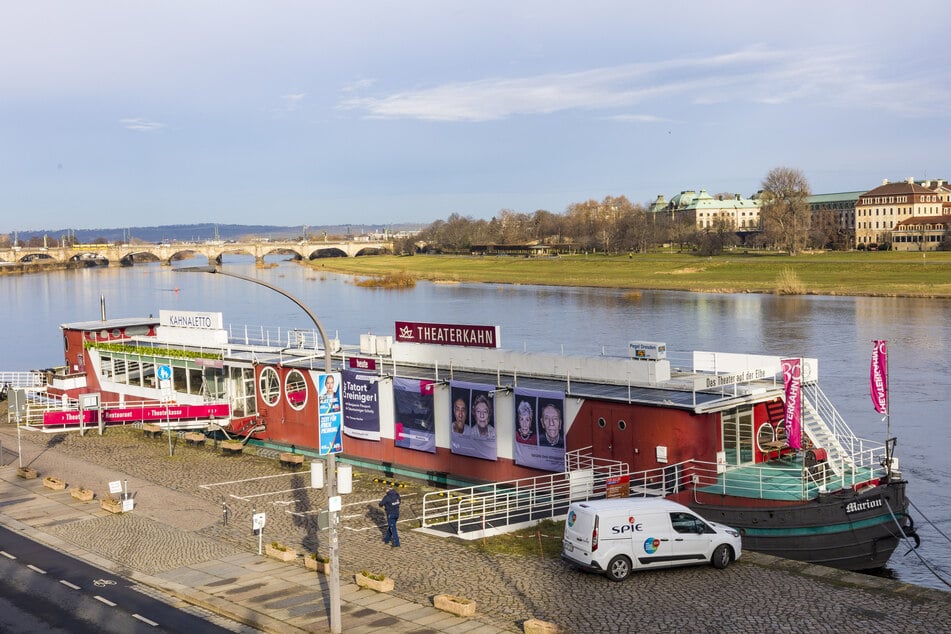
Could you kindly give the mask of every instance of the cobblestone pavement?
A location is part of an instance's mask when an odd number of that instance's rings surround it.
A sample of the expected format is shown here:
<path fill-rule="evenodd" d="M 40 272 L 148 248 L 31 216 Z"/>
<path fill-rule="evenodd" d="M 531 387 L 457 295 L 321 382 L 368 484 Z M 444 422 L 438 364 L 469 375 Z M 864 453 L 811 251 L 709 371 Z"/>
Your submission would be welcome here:
<path fill-rule="evenodd" d="M 425 486 L 413 484 L 402 490 L 404 505 L 400 549 L 382 544 L 383 517 L 376 504 L 382 493 L 376 474 L 354 470 L 354 490 L 343 501 L 340 547 L 344 632 L 402 631 L 487 632 L 520 631 L 526 618 L 554 622 L 573 632 L 627 632 L 637 630 L 693 632 L 935 632 L 950 631 L 951 593 L 749 553 L 723 572 L 706 566 L 638 573 L 622 584 L 572 569 L 559 560 L 533 556 L 488 554 L 480 545 L 414 531 Z M 20 522 L 147 582 L 188 602 L 269 631 L 327 631 L 326 583 L 297 563 L 278 563 L 257 555 L 258 542 L 251 532 L 251 512 L 266 512 L 265 542 L 278 541 L 302 552 L 327 552 L 324 537 L 317 528 L 316 511 L 327 506 L 322 491 L 309 489 L 309 473 L 283 471 L 276 459 L 257 455 L 221 456 L 211 443 L 196 448 L 177 438 L 170 457 L 167 438 L 147 439 L 132 427 L 108 429 L 104 435 L 21 433 L 23 460 L 43 475 L 53 475 L 105 495 L 110 481 L 124 480 L 136 500 L 133 513 L 115 516 L 70 499 L 68 493 L 45 490 L 40 480 L 28 481 L 15 477 L 14 428 L 4 423 L 0 428 L 6 466 L 0 472 L 0 518 Z M 477 615 L 471 619 L 452 618 L 432 608 L 432 596 L 444 593 L 466 597 L 477 602 Z M 386 596 L 357 590 L 350 582 L 360 569 L 383 573 L 396 580 L 396 589 Z M 57 502 L 67 510 L 54 511 L 45 503 Z M 230 511 L 225 525 L 222 501 Z"/>

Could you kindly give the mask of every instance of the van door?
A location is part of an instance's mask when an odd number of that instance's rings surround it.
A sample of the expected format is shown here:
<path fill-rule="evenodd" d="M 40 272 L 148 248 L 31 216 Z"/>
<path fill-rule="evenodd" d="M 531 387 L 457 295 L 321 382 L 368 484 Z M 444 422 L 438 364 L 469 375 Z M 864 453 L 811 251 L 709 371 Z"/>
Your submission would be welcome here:
<path fill-rule="evenodd" d="M 713 541 L 716 536 L 716 531 L 700 518 L 689 512 L 674 511 L 669 513 L 672 532 L 672 551 L 676 559 L 682 563 L 699 562 L 704 561 L 709 558 Z"/>

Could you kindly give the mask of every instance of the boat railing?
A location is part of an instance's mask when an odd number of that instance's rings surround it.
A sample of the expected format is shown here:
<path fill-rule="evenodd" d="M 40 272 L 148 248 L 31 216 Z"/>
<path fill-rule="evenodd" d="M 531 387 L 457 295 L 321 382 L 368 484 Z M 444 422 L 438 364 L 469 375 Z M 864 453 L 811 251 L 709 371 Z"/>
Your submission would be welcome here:
<path fill-rule="evenodd" d="M 259 345 L 269 348 L 291 348 L 317 350 L 321 341 L 318 331 L 314 329 L 290 329 L 286 328 L 244 325 L 230 325 L 226 328 L 229 342 L 242 345 L 251 346 Z"/>
<path fill-rule="evenodd" d="M 846 455 L 843 459 L 843 471 L 867 469 L 878 469 L 885 458 L 885 444 L 857 436 L 847 424 L 839 412 L 817 384 L 809 384 L 804 386 L 806 398 L 811 402 L 821 420 L 826 424 Z"/>
<path fill-rule="evenodd" d="M 28 393 L 25 407 L 19 415 L 19 424 L 22 428 L 48 432 L 77 430 L 83 427 L 96 426 L 96 423 L 81 425 L 79 423 L 45 424 L 46 414 L 53 412 L 78 412 L 80 405 L 78 399 L 62 398 L 53 398 L 41 393 Z M 163 427 L 180 428 L 192 428 L 215 422 L 214 416 L 208 419 L 195 417 L 169 421 L 160 419 L 146 421 L 130 419 L 107 423 L 109 426 L 122 425 L 139 425 L 149 422 Z M 160 408 L 164 407 L 175 408 L 175 403 L 134 403 L 115 401 L 102 401 L 97 409 L 105 411 L 113 409 L 126 409 L 145 405 Z M 228 405 L 227 401 L 206 399 L 204 405 Z M 17 413 L 8 409 L 8 422 L 13 423 L 17 422 Z M 224 420 L 219 418 L 219 423 Z"/>
<path fill-rule="evenodd" d="M 47 384 L 47 377 L 46 372 L 36 371 L 4 371 L 0 373 L 0 387 L 5 386 L 12 389 L 41 389 Z"/>

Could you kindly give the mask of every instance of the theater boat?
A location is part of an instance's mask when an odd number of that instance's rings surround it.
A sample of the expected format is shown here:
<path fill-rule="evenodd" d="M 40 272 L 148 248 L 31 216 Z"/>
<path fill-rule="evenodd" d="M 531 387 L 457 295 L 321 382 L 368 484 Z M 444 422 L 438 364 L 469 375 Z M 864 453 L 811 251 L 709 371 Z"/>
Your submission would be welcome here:
<path fill-rule="evenodd" d="M 686 504 L 705 518 L 741 529 L 745 549 L 852 570 L 882 568 L 902 540 L 916 539 L 892 438 L 879 443 L 857 437 L 820 389 L 817 359 L 697 351 L 675 368 L 661 342 L 630 342 L 619 355 L 587 357 L 502 350 L 497 327 L 397 322 L 391 336 L 362 335 L 358 346 L 322 340 L 317 331 L 226 328 L 220 313 L 160 310 L 159 318 L 115 319 L 62 324 L 65 366 L 46 373 L 44 387 L 30 390 L 27 406 L 18 412 L 25 429 L 53 432 L 84 426 L 151 423 L 177 429 L 200 429 L 279 449 L 293 447 L 316 458 L 333 452 L 344 462 L 397 475 L 417 476 L 446 487 L 466 487 L 466 495 L 424 501 L 424 526 L 453 522 L 461 534 L 466 516 L 482 527 L 504 523 L 502 516 L 538 517 L 537 507 L 558 518 L 573 499 L 610 495 L 662 495 Z"/>

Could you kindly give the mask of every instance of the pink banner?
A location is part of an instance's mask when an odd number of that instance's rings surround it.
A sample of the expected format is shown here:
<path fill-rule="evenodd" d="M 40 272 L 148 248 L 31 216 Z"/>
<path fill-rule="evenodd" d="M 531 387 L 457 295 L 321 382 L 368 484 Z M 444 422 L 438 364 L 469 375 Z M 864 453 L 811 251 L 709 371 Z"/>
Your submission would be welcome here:
<path fill-rule="evenodd" d="M 229 405 L 219 404 L 216 405 L 154 405 L 135 407 L 102 409 L 103 420 L 107 424 L 128 423 L 146 421 L 160 421 L 164 420 L 175 421 L 186 419 L 228 418 L 230 414 Z M 77 409 L 72 411 L 53 411 L 44 413 L 43 425 L 80 425 L 80 413 Z M 83 415 L 83 422 L 87 424 L 98 424 L 97 412 L 93 410 L 84 410 Z"/>
<path fill-rule="evenodd" d="M 870 369 L 870 394 L 875 410 L 879 413 L 884 414 L 888 413 L 887 359 L 887 340 L 875 340 Z"/>
<path fill-rule="evenodd" d="M 784 425 L 786 430 L 787 442 L 790 448 L 801 449 L 801 392 L 802 364 L 801 359 L 782 359 L 781 364 L 783 373 L 785 400 L 785 414 Z"/>

